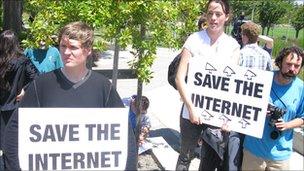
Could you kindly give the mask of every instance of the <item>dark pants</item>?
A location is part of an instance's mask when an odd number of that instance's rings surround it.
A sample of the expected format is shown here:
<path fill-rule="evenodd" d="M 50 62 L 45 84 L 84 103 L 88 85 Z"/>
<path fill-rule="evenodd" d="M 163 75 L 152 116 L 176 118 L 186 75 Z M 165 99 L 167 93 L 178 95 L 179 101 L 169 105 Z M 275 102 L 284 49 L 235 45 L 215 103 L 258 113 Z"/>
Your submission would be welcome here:
<path fill-rule="evenodd" d="M 13 112 L 13 110 L 9 110 L 11 111 L 0 111 L 0 171 L 4 170 L 5 169 L 4 162 L 4 155 L 2 149 L 4 137 L 4 132 L 6 125 L 8 122 Z"/>
<path fill-rule="evenodd" d="M 191 123 L 190 120 L 182 118 L 182 116 L 180 116 L 180 125 L 181 145 L 180 152 L 176 166 L 176 170 L 188 170 L 191 161 L 194 157 L 195 155 L 194 153 L 197 146 L 198 140 L 200 136 L 202 131 L 205 126 L 201 125 L 196 125 Z"/>
<path fill-rule="evenodd" d="M 216 169 L 217 167 L 217 171 L 224 171 L 224 163 L 222 159 L 220 158 L 216 152 L 208 143 L 204 142 L 203 142 L 201 150 L 201 159 L 199 167 L 199 171 L 211 171 Z"/>
<path fill-rule="evenodd" d="M 201 159 L 200 166 L 199 170 L 204 171 L 214 170 L 216 169 L 219 171 L 229 170 L 230 171 L 237 171 L 241 170 L 242 158 L 243 143 L 244 135 L 236 132 L 231 131 L 233 132 L 230 132 L 228 138 L 227 143 L 225 146 L 225 151 L 223 155 L 224 156 L 219 156 L 215 149 L 212 148 L 208 143 L 204 142 L 203 141 L 201 152 Z"/>

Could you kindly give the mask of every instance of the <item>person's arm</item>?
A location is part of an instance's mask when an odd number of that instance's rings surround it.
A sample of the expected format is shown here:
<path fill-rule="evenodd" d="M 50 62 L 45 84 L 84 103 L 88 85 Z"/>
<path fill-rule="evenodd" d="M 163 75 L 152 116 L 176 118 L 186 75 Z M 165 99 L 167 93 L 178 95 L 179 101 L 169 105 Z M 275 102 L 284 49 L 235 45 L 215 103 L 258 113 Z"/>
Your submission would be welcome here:
<path fill-rule="evenodd" d="M 29 86 L 29 83 L 33 81 L 35 78 L 36 77 L 38 76 L 39 72 L 38 70 L 34 65 L 31 60 L 27 59 L 26 63 L 25 64 L 25 75 L 24 75 L 25 77 L 23 85 L 23 86 L 26 91 L 28 84 Z"/>
<path fill-rule="evenodd" d="M 202 122 L 199 118 L 199 117 L 195 112 L 194 107 L 191 101 L 190 97 L 187 96 L 187 94 L 185 78 L 187 74 L 188 66 L 189 61 L 192 55 L 191 55 L 190 51 L 185 48 L 184 47 L 181 53 L 181 57 L 178 69 L 175 80 L 178 91 L 181 97 L 189 112 L 189 118 L 192 123 L 197 124 L 201 124 Z"/>
<path fill-rule="evenodd" d="M 268 49 L 272 49 L 273 47 L 273 39 L 267 36 L 263 35 L 259 35 L 258 37 L 260 41 L 264 41 L 265 43 L 265 47 Z"/>
<path fill-rule="evenodd" d="M 275 123 L 276 127 L 281 131 L 283 131 L 287 129 L 292 129 L 297 127 L 304 126 L 304 104 L 303 102 L 304 98 L 301 98 L 300 101 L 299 105 L 296 112 L 296 116 L 295 118 L 291 120 L 286 122 L 282 119 L 279 119 L 279 122 Z"/>
<path fill-rule="evenodd" d="M 273 69 L 273 63 L 270 55 L 267 62 L 267 66 L 266 70 L 268 71 L 272 71 Z"/>
<path fill-rule="evenodd" d="M 284 130 L 296 128 L 304 125 L 304 118 L 296 118 L 288 122 L 284 122 L 284 120 L 282 119 L 279 120 L 279 122 L 275 123 L 277 129 L 281 130 L 279 131 L 284 131 Z"/>

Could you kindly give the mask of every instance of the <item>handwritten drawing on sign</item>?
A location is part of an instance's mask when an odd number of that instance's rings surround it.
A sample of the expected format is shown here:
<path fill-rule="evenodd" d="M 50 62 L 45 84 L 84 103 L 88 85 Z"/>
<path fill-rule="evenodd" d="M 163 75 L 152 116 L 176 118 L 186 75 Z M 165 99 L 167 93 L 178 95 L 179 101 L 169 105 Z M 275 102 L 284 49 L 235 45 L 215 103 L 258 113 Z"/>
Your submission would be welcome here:
<path fill-rule="evenodd" d="M 202 58 L 192 58 L 189 64 L 187 88 L 190 97 L 195 108 L 195 112 L 203 119 L 203 123 L 220 127 L 226 122 L 231 130 L 256 137 L 262 137 L 268 102 L 271 87 L 273 72 L 247 68 L 228 63 L 224 63 L 210 59 L 207 60 Z M 183 117 L 189 119 L 188 108 L 184 108 L 183 113 Z"/>
<path fill-rule="evenodd" d="M 19 108 L 19 159 L 22 170 L 122 170 L 125 168 L 127 156 L 128 122 L 127 114 L 128 112 L 126 108 L 48 108 Z M 118 116 L 113 118 L 113 115 Z"/>

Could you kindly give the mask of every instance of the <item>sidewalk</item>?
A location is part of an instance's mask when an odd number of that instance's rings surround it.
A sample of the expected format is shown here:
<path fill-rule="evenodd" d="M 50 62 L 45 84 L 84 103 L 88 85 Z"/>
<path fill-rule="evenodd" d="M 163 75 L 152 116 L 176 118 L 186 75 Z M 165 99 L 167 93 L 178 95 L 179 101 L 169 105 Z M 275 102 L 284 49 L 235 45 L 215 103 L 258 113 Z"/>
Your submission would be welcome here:
<path fill-rule="evenodd" d="M 152 119 L 152 126 L 151 137 L 162 136 L 175 151 L 178 151 L 180 145 L 179 140 L 180 137 L 179 132 L 179 115 L 182 103 L 179 96 L 178 92 L 172 87 L 168 84 L 167 79 L 167 70 L 168 66 L 178 52 L 169 49 L 163 48 L 158 48 L 157 53 L 157 57 L 152 67 L 153 75 L 154 77 L 149 84 L 143 86 L 143 95 L 147 96 L 150 100 L 150 106 L 148 111 Z M 122 98 L 129 97 L 137 92 L 137 79 L 119 79 L 117 82 L 117 89 L 121 97 Z M 297 152 L 293 152 L 290 165 L 291 170 L 304 170 L 304 157 Z M 103 58 L 97 62 L 98 68 L 108 69 L 112 68 L 113 58 L 113 51 L 108 51 L 103 54 Z M 127 69 L 128 67 L 127 62 L 132 59 L 132 55 L 127 51 L 123 51 L 120 53 L 119 64 L 119 69 Z M 165 170 L 172 170 L 173 165 L 174 167 L 177 159 L 162 153 L 155 157 L 160 158 L 165 155 L 167 163 L 163 164 L 172 167 Z M 199 161 L 195 160 L 190 167 L 191 170 L 198 170 Z"/>

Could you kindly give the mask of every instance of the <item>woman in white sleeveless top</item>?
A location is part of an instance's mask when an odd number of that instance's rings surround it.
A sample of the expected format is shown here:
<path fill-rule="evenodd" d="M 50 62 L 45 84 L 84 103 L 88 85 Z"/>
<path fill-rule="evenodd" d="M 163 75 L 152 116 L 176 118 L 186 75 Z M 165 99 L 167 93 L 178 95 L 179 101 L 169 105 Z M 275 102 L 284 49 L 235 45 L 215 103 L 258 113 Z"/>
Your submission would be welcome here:
<path fill-rule="evenodd" d="M 182 109 L 180 121 L 181 133 L 181 149 L 179 158 L 176 166 L 176 170 L 188 170 L 191 159 L 194 157 L 194 150 L 197 144 L 197 142 L 202 130 L 205 126 L 200 118 L 198 113 L 195 113 L 194 107 L 189 96 L 188 98 L 187 93 L 185 78 L 187 74 L 188 65 L 190 58 L 214 58 L 221 61 L 227 61 L 237 64 L 239 56 L 240 47 L 236 40 L 224 33 L 224 27 L 229 18 L 230 12 L 229 5 L 227 0 L 209 0 L 207 12 L 207 22 L 208 26 L 207 29 L 191 34 L 187 39 L 183 47 L 181 54 L 182 55 L 177 74 L 176 81 L 177 88 L 184 103 L 183 106 L 184 110 Z M 182 117 L 183 113 L 189 115 L 189 120 Z"/>

